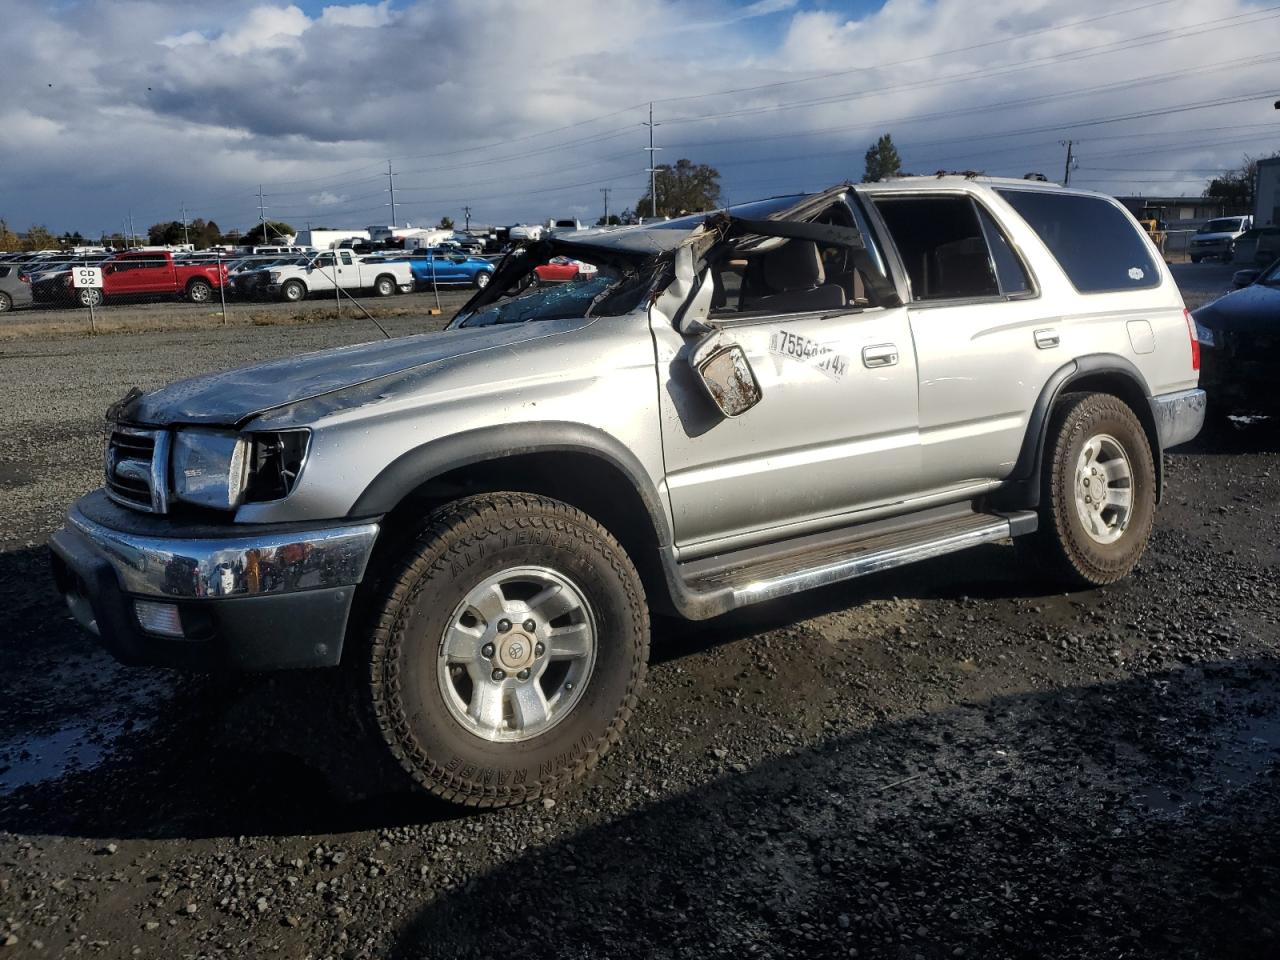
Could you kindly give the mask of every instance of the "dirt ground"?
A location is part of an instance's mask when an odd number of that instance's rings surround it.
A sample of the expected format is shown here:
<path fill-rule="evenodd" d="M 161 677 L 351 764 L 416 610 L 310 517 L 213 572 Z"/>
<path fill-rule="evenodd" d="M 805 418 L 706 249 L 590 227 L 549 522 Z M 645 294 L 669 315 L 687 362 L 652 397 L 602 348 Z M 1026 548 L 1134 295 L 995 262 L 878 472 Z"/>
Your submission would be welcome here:
<path fill-rule="evenodd" d="M 417 798 L 387 776 L 330 672 L 227 680 L 118 667 L 75 629 L 48 581 L 45 541 L 69 501 L 99 483 L 103 408 L 128 388 L 261 358 L 370 338 L 367 324 L 321 322 L 90 337 L 28 337 L 0 345 L 0 487 L 6 500 L 0 534 L 0 957 L 687 957 L 1274 958 L 1280 950 L 1280 431 L 1265 422 L 1209 435 L 1166 455 L 1167 486 L 1150 549 L 1132 579 L 1113 588 L 1067 594 L 1029 577 L 1011 545 L 995 545 L 694 624 L 656 620 L 650 684 L 623 744 L 580 786 L 524 809 L 467 814 Z M 1178 270 L 1190 301 L 1223 287 L 1212 264 Z M 440 318 L 388 317 L 393 334 L 428 328 Z"/>

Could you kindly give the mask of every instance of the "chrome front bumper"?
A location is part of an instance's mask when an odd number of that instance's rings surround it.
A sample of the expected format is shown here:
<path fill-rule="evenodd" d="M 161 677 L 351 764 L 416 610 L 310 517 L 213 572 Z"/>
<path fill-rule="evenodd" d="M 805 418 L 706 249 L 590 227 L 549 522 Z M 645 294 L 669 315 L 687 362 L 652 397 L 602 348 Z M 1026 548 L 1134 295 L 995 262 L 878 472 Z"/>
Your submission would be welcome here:
<path fill-rule="evenodd" d="M 75 619 L 123 662 L 211 669 L 226 667 L 256 670 L 334 665 L 340 658 L 350 609 L 380 528 L 371 522 L 310 530 L 239 534 L 230 526 L 225 536 L 183 538 L 128 531 L 105 526 L 88 517 L 78 506 L 71 509 L 66 524 L 50 539 L 56 583 Z M 148 633 L 135 602 L 171 604 L 181 625 L 181 636 Z"/>
<path fill-rule="evenodd" d="M 1206 392 L 1197 388 L 1176 393 L 1160 395 L 1150 398 L 1150 405 L 1163 450 L 1191 440 L 1198 435 L 1204 423 L 1206 408 Z"/>

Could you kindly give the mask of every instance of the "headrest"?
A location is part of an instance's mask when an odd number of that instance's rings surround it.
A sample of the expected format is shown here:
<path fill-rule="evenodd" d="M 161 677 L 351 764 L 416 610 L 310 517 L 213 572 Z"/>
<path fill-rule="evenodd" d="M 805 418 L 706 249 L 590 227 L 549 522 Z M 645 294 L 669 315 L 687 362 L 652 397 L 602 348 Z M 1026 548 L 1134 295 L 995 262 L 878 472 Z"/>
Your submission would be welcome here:
<path fill-rule="evenodd" d="M 762 276 L 769 289 L 776 292 L 808 289 L 824 284 L 825 274 L 816 242 L 792 239 L 776 250 L 770 252 L 762 258 Z"/>

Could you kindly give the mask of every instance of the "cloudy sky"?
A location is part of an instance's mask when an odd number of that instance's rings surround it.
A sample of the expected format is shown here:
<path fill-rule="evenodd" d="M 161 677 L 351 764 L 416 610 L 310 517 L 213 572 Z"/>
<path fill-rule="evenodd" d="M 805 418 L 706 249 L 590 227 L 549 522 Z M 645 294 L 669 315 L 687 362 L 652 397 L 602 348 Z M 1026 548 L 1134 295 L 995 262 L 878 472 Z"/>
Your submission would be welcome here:
<path fill-rule="evenodd" d="M 653 100 L 661 162 L 686 157 L 718 167 L 731 202 L 860 178 L 867 143 L 890 131 L 911 172 L 966 168 L 1015 177 L 1034 170 L 1061 179 L 1065 138 L 1077 141 L 1074 183 L 1119 194 L 1199 194 L 1207 176 L 1249 154 L 1280 151 L 1279 7 L 1239 0 L 757 0 L 393 0 L 335 5 L 309 0 L 0 0 L 0 215 L 21 230 L 33 223 L 91 234 L 118 230 L 130 211 L 137 229 L 187 213 L 243 229 L 255 223 L 261 183 L 269 216 L 293 223 L 346 227 L 389 222 L 386 162 L 396 171 L 397 221 L 428 224 L 470 205 L 475 222 L 506 223 L 572 215 L 595 220 L 609 187 L 612 210 L 633 206 L 645 187 L 648 102 Z"/>

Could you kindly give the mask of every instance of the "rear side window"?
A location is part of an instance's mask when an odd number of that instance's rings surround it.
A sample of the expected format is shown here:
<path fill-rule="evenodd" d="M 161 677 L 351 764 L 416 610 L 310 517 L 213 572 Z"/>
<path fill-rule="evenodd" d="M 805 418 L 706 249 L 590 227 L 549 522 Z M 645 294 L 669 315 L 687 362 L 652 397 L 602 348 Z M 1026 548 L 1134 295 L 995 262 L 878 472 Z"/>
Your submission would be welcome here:
<path fill-rule="evenodd" d="M 1001 189 L 1000 194 L 1028 223 L 1048 248 L 1077 290 L 1083 293 L 1101 293 L 1156 287 L 1160 282 L 1160 275 L 1145 237 L 1120 209 L 1103 199 L 1073 194 Z"/>

